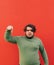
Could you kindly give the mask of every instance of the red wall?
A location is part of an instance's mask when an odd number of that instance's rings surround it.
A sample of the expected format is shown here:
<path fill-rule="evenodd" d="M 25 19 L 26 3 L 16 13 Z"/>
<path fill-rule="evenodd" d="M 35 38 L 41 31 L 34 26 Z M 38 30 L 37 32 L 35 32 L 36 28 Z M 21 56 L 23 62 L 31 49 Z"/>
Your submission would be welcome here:
<path fill-rule="evenodd" d="M 14 36 L 17 35 L 24 35 L 23 30 L 24 26 L 29 23 L 30 23 L 34 24 L 37 28 L 37 31 L 35 35 L 39 37 L 43 40 L 43 43 L 46 49 L 49 59 L 49 65 L 54 65 L 54 61 L 53 63 L 54 57 L 54 51 L 53 53 L 54 46 L 53 48 L 54 44 L 54 37 L 53 39 L 54 35 L 54 0 L 0 0 L 0 65 L 18 65 L 19 61 L 18 63 L 19 59 L 18 58 L 19 56 L 18 51 L 20 50 L 17 49 L 17 45 L 13 44 L 10 43 L 5 41 L 4 38 L 4 33 L 7 26 L 11 24 L 12 26 L 13 24 L 14 28 L 13 34 Z"/>

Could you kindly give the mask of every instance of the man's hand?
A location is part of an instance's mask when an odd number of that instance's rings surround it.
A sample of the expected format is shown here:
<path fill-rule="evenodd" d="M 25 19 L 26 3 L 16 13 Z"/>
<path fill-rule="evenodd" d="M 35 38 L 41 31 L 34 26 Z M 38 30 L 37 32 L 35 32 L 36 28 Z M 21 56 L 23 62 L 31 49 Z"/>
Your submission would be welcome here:
<path fill-rule="evenodd" d="M 13 26 L 9 25 L 8 27 L 7 25 L 7 30 L 11 30 L 12 31 L 13 30 Z"/>

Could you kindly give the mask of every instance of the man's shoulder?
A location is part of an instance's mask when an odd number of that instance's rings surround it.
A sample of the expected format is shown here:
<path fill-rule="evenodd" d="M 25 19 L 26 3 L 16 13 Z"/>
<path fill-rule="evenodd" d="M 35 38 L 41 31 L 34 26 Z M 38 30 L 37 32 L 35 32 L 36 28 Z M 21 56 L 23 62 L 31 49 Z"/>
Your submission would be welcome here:
<path fill-rule="evenodd" d="M 39 41 L 41 41 L 41 39 L 40 38 L 35 36 L 34 38 Z"/>
<path fill-rule="evenodd" d="M 24 36 L 15 36 L 18 38 L 24 38 Z"/>

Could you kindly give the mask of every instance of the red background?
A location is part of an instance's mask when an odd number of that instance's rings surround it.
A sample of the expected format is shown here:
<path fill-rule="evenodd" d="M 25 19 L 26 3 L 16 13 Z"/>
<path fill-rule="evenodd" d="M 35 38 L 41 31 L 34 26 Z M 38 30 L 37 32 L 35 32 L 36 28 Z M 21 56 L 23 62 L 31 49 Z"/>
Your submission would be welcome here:
<path fill-rule="evenodd" d="M 13 25 L 14 26 L 14 30 L 12 34 L 15 36 L 16 35 L 24 35 L 23 30 L 24 26 L 29 23 L 30 23 L 34 24 L 37 28 L 37 33 L 36 31 L 35 35 L 41 38 L 46 49 L 48 55 L 49 61 L 49 65 L 54 65 L 54 61 L 53 63 L 54 57 L 54 51 L 53 53 L 54 49 L 53 51 L 54 47 L 53 48 L 54 44 L 54 37 L 53 39 L 54 35 L 54 0 L 0 0 L 0 65 L 18 65 L 19 61 L 18 63 L 19 59 L 18 58 L 19 56 L 18 51 L 20 50 L 17 49 L 17 45 L 13 44 L 10 43 L 5 41 L 4 38 L 4 33 L 6 29 L 7 26 L 9 25 Z"/>

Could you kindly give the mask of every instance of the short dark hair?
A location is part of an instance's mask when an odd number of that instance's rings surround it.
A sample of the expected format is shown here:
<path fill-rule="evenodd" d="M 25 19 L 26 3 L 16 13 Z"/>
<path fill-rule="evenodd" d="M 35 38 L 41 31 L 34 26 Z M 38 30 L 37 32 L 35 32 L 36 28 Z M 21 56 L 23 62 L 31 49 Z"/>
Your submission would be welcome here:
<path fill-rule="evenodd" d="M 25 33 L 27 29 L 27 27 L 31 27 L 33 32 L 36 32 L 36 28 L 33 24 L 29 24 L 25 26 L 24 31 Z"/>

